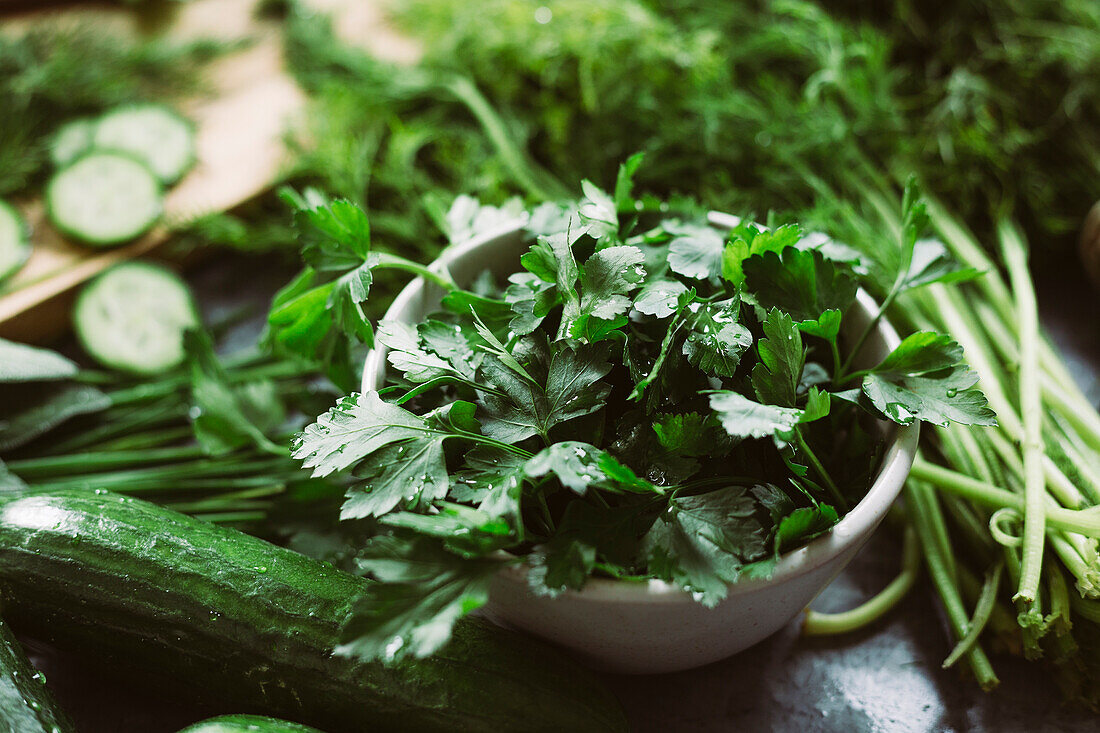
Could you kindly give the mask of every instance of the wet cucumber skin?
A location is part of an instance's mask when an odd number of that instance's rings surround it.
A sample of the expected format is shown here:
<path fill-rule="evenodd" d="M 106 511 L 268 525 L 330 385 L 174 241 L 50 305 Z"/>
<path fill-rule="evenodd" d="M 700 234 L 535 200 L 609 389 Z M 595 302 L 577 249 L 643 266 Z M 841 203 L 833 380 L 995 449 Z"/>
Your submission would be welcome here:
<path fill-rule="evenodd" d="M 595 677 L 544 644 L 476 619 L 462 620 L 446 650 L 431 658 L 389 667 L 332 655 L 342 620 L 367 581 L 300 554 L 228 528 L 216 526 L 137 499 L 105 493 L 71 491 L 0 498 L 0 602 L 15 626 L 56 646 L 148 676 L 204 692 L 208 699 L 233 705 L 237 711 L 278 715 L 329 731 L 611 731 L 627 729 L 620 705 Z"/>
<path fill-rule="evenodd" d="M 43 677 L 32 667 L 23 650 L 6 624 L 0 619 L 0 733 L 73 733 L 73 729 L 58 708 L 45 686 Z"/>
<path fill-rule="evenodd" d="M 242 715 L 226 715 L 205 720 L 187 727 L 177 733 L 323 733 L 314 728 L 304 726 L 286 721 L 264 716 Z"/>

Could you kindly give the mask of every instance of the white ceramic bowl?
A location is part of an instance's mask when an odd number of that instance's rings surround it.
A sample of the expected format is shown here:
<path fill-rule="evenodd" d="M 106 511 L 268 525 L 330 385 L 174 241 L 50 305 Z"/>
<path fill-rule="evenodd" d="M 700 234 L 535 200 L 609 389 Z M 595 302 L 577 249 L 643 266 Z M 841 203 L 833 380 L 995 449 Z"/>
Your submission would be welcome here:
<path fill-rule="evenodd" d="M 554 599 L 530 593 L 521 568 L 510 567 L 497 575 L 483 614 L 496 622 L 530 632 L 565 647 L 595 667 L 625 673 L 661 673 L 697 667 L 735 654 L 775 633 L 807 606 L 840 572 L 872 534 L 899 493 L 911 467 L 919 435 L 918 423 L 908 427 L 890 427 L 883 459 L 870 491 L 830 532 L 780 558 L 769 580 L 743 580 L 730 585 L 728 597 L 713 609 L 707 609 L 674 584 L 653 580 L 644 583 L 592 578 L 582 591 L 569 591 Z M 446 268 L 458 284 L 469 283 L 486 268 L 502 278 L 517 270 L 525 246 L 521 234 L 523 221 L 519 221 L 445 250 L 433 267 Z M 385 318 L 417 324 L 440 307 L 441 289 L 418 278 L 400 292 Z M 868 361 L 877 362 L 900 342 L 890 325 L 882 322 L 865 346 Z M 380 347 L 367 356 L 363 377 L 363 391 L 381 388 L 386 368 L 386 353 Z M 848 328 L 865 324 L 876 303 L 861 289 Z M 736 225 L 738 219 L 714 212 L 710 223 L 725 229 Z"/>

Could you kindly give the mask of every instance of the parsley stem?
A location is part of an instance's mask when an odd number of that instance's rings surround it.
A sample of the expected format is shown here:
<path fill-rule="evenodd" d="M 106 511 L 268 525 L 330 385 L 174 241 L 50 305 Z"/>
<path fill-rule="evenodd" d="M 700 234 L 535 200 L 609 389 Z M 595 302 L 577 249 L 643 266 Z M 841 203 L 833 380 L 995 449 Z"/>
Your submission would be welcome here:
<path fill-rule="evenodd" d="M 900 276 L 889 293 L 880 305 L 855 342 L 853 347 L 844 361 L 836 371 L 837 375 L 846 374 L 851 367 L 853 362 L 858 356 L 868 338 L 872 334 L 885 313 L 892 305 L 899 293 L 904 279 Z M 837 377 L 848 382 L 848 377 Z"/>
<path fill-rule="evenodd" d="M 832 338 L 830 342 L 833 364 L 833 383 L 838 386 L 843 383 L 840 380 L 842 372 L 841 371 L 841 359 L 838 342 L 836 338 Z"/>
<path fill-rule="evenodd" d="M 948 619 L 957 639 L 961 641 L 967 634 L 970 620 L 964 606 L 955 577 L 940 542 L 935 537 L 930 521 L 931 511 L 935 509 L 936 498 L 928 486 L 918 481 L 909 480 L 904 489 L 912 521 L 924 553 L 924 558 L 934 585 L 943 603 Z M 980 645 L 974 643 L 965 654 L 976 679 L 984 690 L 993 689 L 999 682 L 988 658 Z"/>
<path fill-rule="evenodd" d="M 967 626 L 966 634 L 957 644 L 942 664 L 942 668 L 946 669 L 952 666 L 974 646 L 991 618 L 996 602 L 996 596 L 1000 586 L 1000 581 L 1004 568 L 1004 564 L 1002 560 L 995 567 L 993 571 L 987 574 L 978 598 L 973 615 Z"/>
<path fill-rule="evenodd" d="M 399 256 L 387 253 L 377 253 L 379 260 L 373 269 L 395 269 L 409 272 L 432 282 L 447 291 L 456 290 L 458 286 L 447 272 L 440 272 L 432 269 L 428 266 L 420 264 Z"/>
<path fill-rule="evenodd" d="M 1023 427 L 1022 443 L 1025 490 L 1024 539 L 1020 585 L 1014 599 L 1020 599 L 1028 604 L 1033 603 L 1036 597 L 1041 574 L 1045 535 L 1045 498 L 1044 457 L 1041 433 L 1042 427 L 1042 399 L 1039 375 L 1038 320 L 1034 289 L 1028 273 L 1026 246 L 1018 232 L 1008 224 L 1000 222 L 998 232 L 1015 299 L 1020 338 L 1019 401 Z"/>
<path fill-rule="evenodd" d="M 933 464 L 918 456 L 910 473 L 911 478 L 927 482 L 939 488 L 985 505 L 1010 508 L 1023 511 L 1026 503 L 1022 496 L 955 471 Z M 1089 537 L 1100 538 L 1100 510 L 1093 508 L 1077 510 L 1054 506 L 1048 506 L 1045 511 L 1048 526 L 1064 531 L 1082 534 Z"/>
<path fill-rule="evenodd" d="M 919 573 L 921 560 L 919 543 L 914 529 L 910 526 L 906 528 L 903 540 L 902 567 L 898 575 L 882 590 L 869 600 L 853 609 L 838 613 L 824 613 L 807 609 L 802 626 L 802 634 L 808 636 L 822 636 L 849 633 L 866 627 L 882 618 L 906 596 L 913 586 Z"/>
<path fill-rule="evenodd" d="M 542 517 L 548 531 L 548 536 L 553 536 L 556 532 L 556 526 L 552 518 L 546 499 L 545 494 L 541 491 L 536 491 L 535 494 Z"/>
<path fill-rule="evenodd" d="M 835 501 L 841 509 L 846 512 L 850 508 L 848 503 L 841 493 L 823 465 L 816 456 L 799 430 L 796 428 L 794 433 L 799 446 L 805 454 L 815 472 L 824 483 Z"/>
<path fill-rule="evenodd" d="M 534 455 L 525 449 L 475 433 L 462 430 L 456 430 L 453 434 L 458 437 L 489 446 L 501 449 L 523 458 L 529 458 Z"/>

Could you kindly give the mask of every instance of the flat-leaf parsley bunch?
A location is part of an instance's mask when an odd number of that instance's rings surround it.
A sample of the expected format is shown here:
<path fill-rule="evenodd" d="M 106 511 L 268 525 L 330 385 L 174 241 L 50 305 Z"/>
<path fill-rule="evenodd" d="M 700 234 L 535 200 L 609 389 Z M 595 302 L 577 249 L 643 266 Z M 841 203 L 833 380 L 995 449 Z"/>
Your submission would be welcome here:
<path fill-rule="evenodd" d="M 347 202 L 328 202 L 314 194 L 297 199 L 305 252 L 319 262 L 295 283 L 294 315 L 273 317 L 269 338 L 293 346 L 301 324 L 327 323 L 342 338 L 388 348 L 388 384 L 381 392 L 351 393 L 298 437 L 294 454 L 321 476 L 344 470 L 353 477 L 341 518 L 362 521 L 374 531 L 357 556 L 358 570 L 376 580 L 348 621 L 341 653 L 384 659 L 430 654 L 448 640 L 453 621 L 486 602 L 491 577 L 506 564 L 525 566 L 531 591 L 551 595 L 582 587 L 591 575 L 627 579 L 659 578 L 677 584 L 710 607 L 742 576 L 766 576 L 778 555 L 828 530 L 866 493 L 878 464 L 883 434 L 876 421 L 992 424 L 995 419 L 954 341 L 941 333 L 915 332 L 880 363 L 861 369 L 860 353 L 883 313 L 858 327 L 849 322 L 863 270 L 853 250 L 792 225 L 767 228 L 747 221 L 726 232 L 697 216 L 673 217 L 666 206 L 632 196 L 631 176 L 641 159 L 636 156 L 622 166 L 613 195 L 585 181 L 581 201 L 569 206 L 541 205 L 527 219 L 533 242 L 504 285 L 485 277 L 462 289 L 442 270 L 371 252 L 365 213 Z M 374 268 L 396 267 L 426 276 L 447 290 L 440 311 L 418 324 L 382 321 L 375 330 L 360 317 Z M 886 274 L 884 309 L 905 289 L 974 275 L 953 266 L 935 242 L 919 241 L 924 209 L 911 188 L 895 272 Z M 462 201 L 464 216 L 494 218 Z"/>

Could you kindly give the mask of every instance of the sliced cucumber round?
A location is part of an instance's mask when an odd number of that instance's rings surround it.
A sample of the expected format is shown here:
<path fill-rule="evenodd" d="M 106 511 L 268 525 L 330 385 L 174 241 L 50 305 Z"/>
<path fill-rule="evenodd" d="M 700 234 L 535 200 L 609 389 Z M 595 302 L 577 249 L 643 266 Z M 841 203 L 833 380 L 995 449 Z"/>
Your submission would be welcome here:
<path fill-rule="evenodd" d="M 55 174 L 46 187 L 46 205 L 51 220 L 65 234 L 80 241 L 95 245 L 113 245 L 133 239 L 149 229 L 161 213 L 162 197 L 159 183 L 153 173 L 139 160 L 124 154 L 113 152 L 90 152 Z"/>
<path fill-rule="evenodd" d="M 29 238 L 29 228 L 22 216 L 9 204 L 0 199 L 0 282 L 19 270 L 29 257 L 31 249 Z"/>
<path fill-rule="evenodd" d="M 131 153 L 146 162 L 162 183 L 169 184 L 177 180 L 193 163 L 195 158 L 194 135 L 191 123 L 167 107 L 155 104 L 141 104 L 121 107 L 104 115 L 95 126 L 94 145 L 97 149 L 119 150 Z"/>
<path fill-rule="evenodd" d="M 187 329 L 198 327 L 200 320 L 190 292 L 185 282 L 166 268 L 141 262 L 128 262 L 113 267 L 96 278 L 80 294 L 73 311 L 73 323 L 77 337 L 89 355 L 107 367 L 138 374 L 154 374 L 178 366 L 184 359 L 183 335 Z"/>
<path fill-rule="evenodd" d="M 64 167 L 92 149 L 96 122 L 90 118 L 80 118 L 71 121 L 61 126 L 54 135 L 51 144 L 50 152 L 52 161 L 56 167 Z"/>

